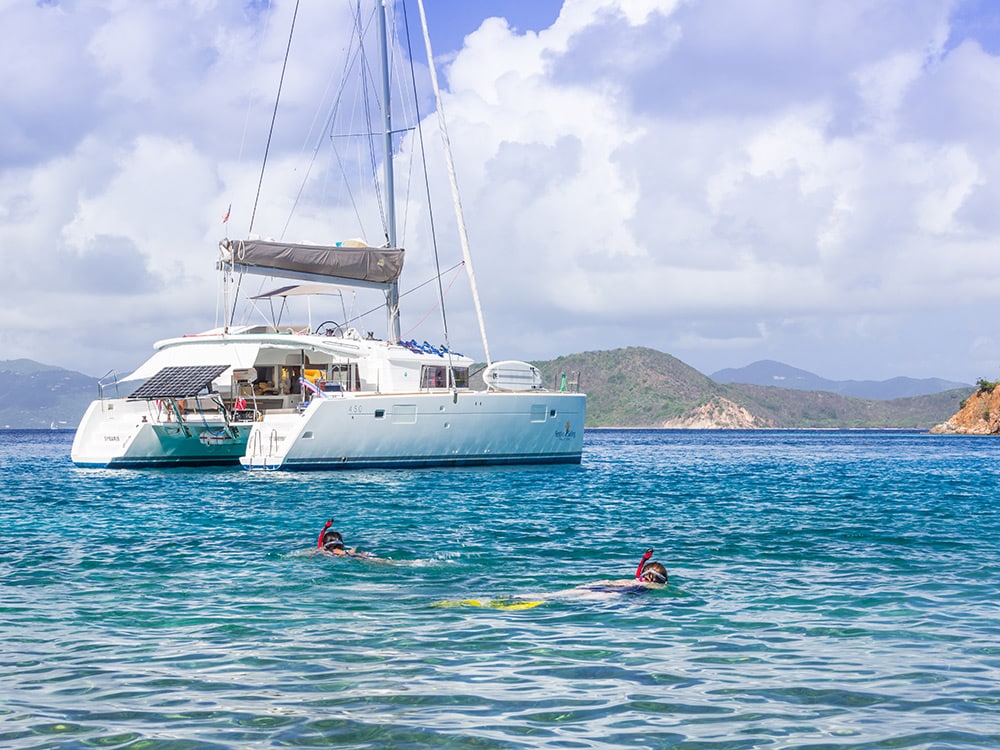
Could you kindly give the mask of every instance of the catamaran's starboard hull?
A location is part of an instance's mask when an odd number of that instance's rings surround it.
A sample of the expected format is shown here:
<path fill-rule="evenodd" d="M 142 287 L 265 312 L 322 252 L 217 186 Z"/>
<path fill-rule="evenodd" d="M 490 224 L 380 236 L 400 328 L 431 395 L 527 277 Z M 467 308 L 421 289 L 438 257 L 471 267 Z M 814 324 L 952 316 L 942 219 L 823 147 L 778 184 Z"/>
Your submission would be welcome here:
<path fill-rule="evenodd" d="M 174 422 L 157 422 L 147 401 L 129 402 L 123 398 L 93 401 L 78 427 L 71 451 L 71 460 L 80 467 L 126 468 L 189 466 L 237 466 L 245 451 L 250 429 L 249 424 L 227 426 L 215 419 L 193 420 L 180 425 Z"/>
<path fill-rule="evenodd" d="M 584 395 L 555 392 L 509 393 L 464 391 L 454 394 L 448 392 L 383 395 L 361 395 L 315 400 L 300 413 L 269 414 L 252 428 L 245 455 L 240 461 L 244 468 L 291 471 L 336 469 L 512 465 L 517 464 L 572 464 L 581 462 L 585 405 Z"/>

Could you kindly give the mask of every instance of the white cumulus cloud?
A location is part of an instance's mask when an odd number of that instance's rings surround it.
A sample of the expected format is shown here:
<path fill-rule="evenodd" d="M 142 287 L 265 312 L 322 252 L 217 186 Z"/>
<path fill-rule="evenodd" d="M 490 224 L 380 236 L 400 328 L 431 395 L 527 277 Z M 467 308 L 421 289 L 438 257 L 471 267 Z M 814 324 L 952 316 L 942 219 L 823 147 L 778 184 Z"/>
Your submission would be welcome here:
<path fill-rule="evenodd" d="M 1000 49 L 968 15 L 1000 11 L 959 0 L 897 1 L 567 0 L 549 27 L 518 31 L 502 18 L 484 19 L 458 50 L 437 50 L 443 99 L 493 357 L 539 359 L 580 351 L 644 344 L 672 354 L 708 373 L 769 357 L 833 378 L 996 377 L 1000 359 L 986 329 L 1000 279 Z M 355 218 L 379 215 L 378 196 L 345 193 L 325 116 L 337 95 L 360 119 L 366 102 L 357 89 L 338 89 L 352 27 L 372 17 L 353 18 L 351 4 L 301 3 L 259 201 L 257 186 L 294 5 L 290 2 L 51 0 L 0 4 L 0 244 L 5 272 L 0 279 L 0 341 L 5 358 L 28 357 L 94 374 L 139 363 L 155 339 L 211 328 L 220 314 L 214 265 L 219 237 L 247 231 L 295 240 L 382 239 L 379 231 L 356 229 Z M 416 154 L 416 134 L 410 130 L 395 137 L 407 264 L 402 287 L 417 287 L 434 273 L 427 231 L 414 220 L 424 203 L 408 161 Z M 461 258 L 441 156 L 430 154 L 432 187 L 442 266 L 449 269 Z M 448 272 L 448 316 L 454 346 L 477 355 L 478 340 L 469 292 Z M 422 290 L 404 298 L 403 330 L 433 341 L 441 335 L 433 297 Z M 418 69 L 419 104 L 429 147 L 438 138 L 426 70 Z M 414 119 L 411 102 L 396 113 L 400 124 Z M 378 313 L 362 325 L 383 334 Z M 333 140 L 342 159 L 355 145 Z"/>

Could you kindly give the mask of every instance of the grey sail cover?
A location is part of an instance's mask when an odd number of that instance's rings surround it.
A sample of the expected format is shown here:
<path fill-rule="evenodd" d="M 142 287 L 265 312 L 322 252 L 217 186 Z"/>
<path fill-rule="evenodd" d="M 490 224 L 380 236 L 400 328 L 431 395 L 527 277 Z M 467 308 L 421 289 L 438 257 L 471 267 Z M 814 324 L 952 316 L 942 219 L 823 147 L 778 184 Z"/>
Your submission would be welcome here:
<path fill-rule="evenodd" d="M 236 270 L 245 273 L 318 281 L 338 281 L 379 287 L 388 285 L 397 279 L 402 269 L 404 252 L 402 248 L 316 245 L 258 240 L 235 240 L 225 239 L 220 244 L 223 262 L 232 262 Z"/>

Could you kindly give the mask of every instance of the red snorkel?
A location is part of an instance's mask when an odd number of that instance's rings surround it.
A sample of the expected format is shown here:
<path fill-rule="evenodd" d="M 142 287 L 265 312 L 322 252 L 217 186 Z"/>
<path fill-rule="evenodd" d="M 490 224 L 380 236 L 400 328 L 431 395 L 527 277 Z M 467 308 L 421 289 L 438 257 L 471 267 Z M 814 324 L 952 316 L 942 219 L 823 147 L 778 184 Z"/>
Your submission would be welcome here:
<path fill-rule="evenodd" d="M 318 549 L 323 549 L 323 541 L 324 535 L 327 530 L 333 523 L 333 519 L 329 519 L 326 523 L 320 533 L 317 544 Z"/>
<path fill-rule="evenodd" d="M 642 574 L 643 568 L 645 564 L 651 557 L 653 553 L 653 549 L 649 547 L 644 554 L 636 570 L 635 577 L 638 581 L 642 579 Z"/>

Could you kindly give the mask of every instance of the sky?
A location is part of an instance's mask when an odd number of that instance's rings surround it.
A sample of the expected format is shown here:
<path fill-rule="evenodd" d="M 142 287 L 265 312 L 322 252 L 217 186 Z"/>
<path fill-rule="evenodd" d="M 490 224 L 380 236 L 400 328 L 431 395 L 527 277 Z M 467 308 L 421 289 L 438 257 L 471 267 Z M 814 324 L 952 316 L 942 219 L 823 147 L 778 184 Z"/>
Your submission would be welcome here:
<path fill-rule="evenodd" d="M 428 23 L 491 359 L 544 360 L 575 353 L 642 345 L 673 355 L 706 374 L 770 358 L 833 379 L 939 377 L 967 383 L 1000 378 L 1000 340 L 994 330 L 1000 292 L 1000 4 L 985 0 L 483 0 L 426 0 Z M 96 376 L 133 369 L 151 354 L 153 341 L 211 329 L 221 317 L 216 245 L 223 236 L 257 235 L 320 243 L 360 236 L 377 245 L 385 235 L 356 223 L 376 209 L 376 199 L 339 189 L 324 122 L 347 57 L 352 2 L 301 0 L 286 73 L 281 79 L 294 2 L 257 0 L 0 0 L 0 359 L 27 358 Z M 415 187 L 419 132 L 409 129 L 394 138 L 406 262 L 401 283 L 403 337 L 440 343 L 446 336 L 434 295 L 434 245 L 414 217 L 428 202 Z M 427 156 L 449 342 L 454 349 L 483 358 L 471 291 L 461 270 L 459 237 L 441 156 Z M 421 121 L 428 151 L 440 141 L 419 31 L 411 40 L 418 65 L 414 103 L 401 107 L 399 123 Z M 385 336 L 384 314 L 357 319 L 356 327 Z M 356 298 L 339 318 L 369 310 L 367 299 Z M 269 131 L 279 79 L 282 95 L 273 131 Z"/>

